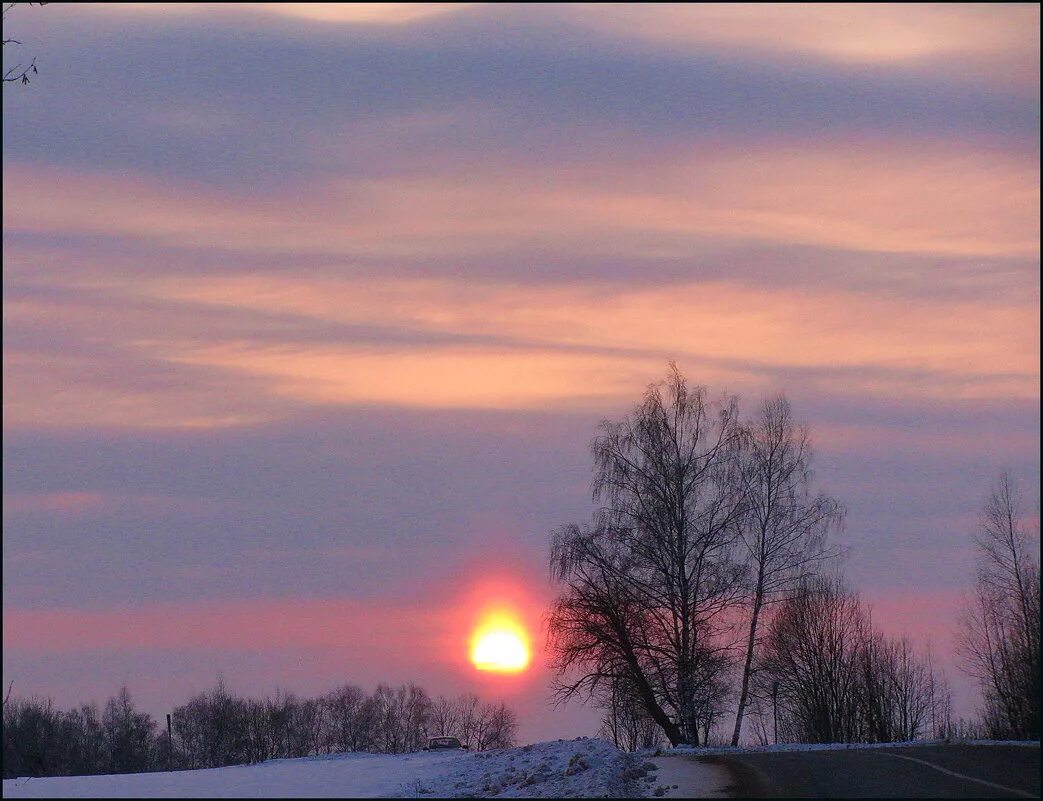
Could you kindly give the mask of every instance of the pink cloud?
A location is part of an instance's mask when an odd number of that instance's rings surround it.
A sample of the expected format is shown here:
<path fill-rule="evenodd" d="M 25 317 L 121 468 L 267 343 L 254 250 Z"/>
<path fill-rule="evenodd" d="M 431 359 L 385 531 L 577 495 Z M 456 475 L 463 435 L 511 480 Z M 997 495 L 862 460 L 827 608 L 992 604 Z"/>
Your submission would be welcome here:
<path fill-rule="evenodd" d="M 525 581 L 506 572 L 477 568 L 473 562 L 455 577 L 429 582 L 427 591 L 410 593 L 400 600 L 362 600 L 346 598 L 221 600 L 173 604 L 155 603 L 91 609 L 68 608 L 32 609 L 5 606 L 3 613 L 3 647 L 25 654 L 63 654 L 65 659 L 76 653 L 100 650 L 170 650 L 181 651 L 227 649 L 258 652 L 334 650 L 396 668 L 420 663 L 485 684 L 518 691 L 530 687 L 536 675 L 544 675 L 540 625 L 545 598 L 527 588 Z M 530 634 L 533 647 L 533 670 L 518 677 L 484 677 L 473 670 L 468 659 L 468 638 L 486 610 L 510 608 Z"/>

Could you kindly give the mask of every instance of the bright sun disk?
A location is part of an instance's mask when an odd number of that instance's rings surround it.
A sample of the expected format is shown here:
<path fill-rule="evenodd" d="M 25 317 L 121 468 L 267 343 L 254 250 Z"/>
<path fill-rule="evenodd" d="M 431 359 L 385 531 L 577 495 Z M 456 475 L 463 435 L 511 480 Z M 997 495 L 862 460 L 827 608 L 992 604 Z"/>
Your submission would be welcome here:
<path fill-rule="evenodd" d="M 530 659 L 530 652 L 527 635 L 524 629 L 512 615 L 500 612 L 488 615 L 474 632 L 471 642 L 471 661 L 478 670 L 504 672 L 520 672 L 528 666 Z"/>

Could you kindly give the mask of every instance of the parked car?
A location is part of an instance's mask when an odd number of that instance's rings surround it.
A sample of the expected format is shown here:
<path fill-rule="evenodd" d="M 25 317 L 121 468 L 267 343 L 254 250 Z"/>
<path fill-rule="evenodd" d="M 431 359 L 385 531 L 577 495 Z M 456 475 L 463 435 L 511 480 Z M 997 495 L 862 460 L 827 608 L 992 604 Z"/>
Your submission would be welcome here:
<path fill-rule="evenodd" d="M 465 750 L 469 747 L 462 744 L 457 737 L 437 737 L 430 738 L 427 746 L 422 750 L 429 751 L 455 749 L 461 749 Z"/>

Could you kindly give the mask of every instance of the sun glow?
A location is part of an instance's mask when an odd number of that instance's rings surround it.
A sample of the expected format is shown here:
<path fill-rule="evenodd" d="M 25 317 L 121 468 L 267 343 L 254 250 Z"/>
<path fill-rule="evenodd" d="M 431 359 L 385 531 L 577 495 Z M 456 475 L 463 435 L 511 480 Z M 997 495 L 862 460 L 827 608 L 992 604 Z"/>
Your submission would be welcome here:
<path fill-rule="evenodd" d="M 486 615 L 472 635 L 470 653 L 471 661 L 478 670 L 511 673 L 523 671 L 529 665 L 530 657 L 529 638 L 524 628 L 513 614 L 505 611 L 496 611 Z"/>

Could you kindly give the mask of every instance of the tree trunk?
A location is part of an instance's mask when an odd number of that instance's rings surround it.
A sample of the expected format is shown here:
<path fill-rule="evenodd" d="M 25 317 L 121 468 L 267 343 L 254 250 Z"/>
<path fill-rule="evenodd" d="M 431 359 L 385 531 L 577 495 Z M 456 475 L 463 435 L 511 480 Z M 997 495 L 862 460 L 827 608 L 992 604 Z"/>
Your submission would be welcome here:
<path fill-rule="evenodd" d="M 758 586 L 753 607 L 741 688 L 734 730 L 731 743 L 734 747 L 738 745 L 740 737 L 745 708 L 748 702 L 749 685 L 755 644 L 757 624 L 763 601 L 763 591 L 762 586 Z"/>

